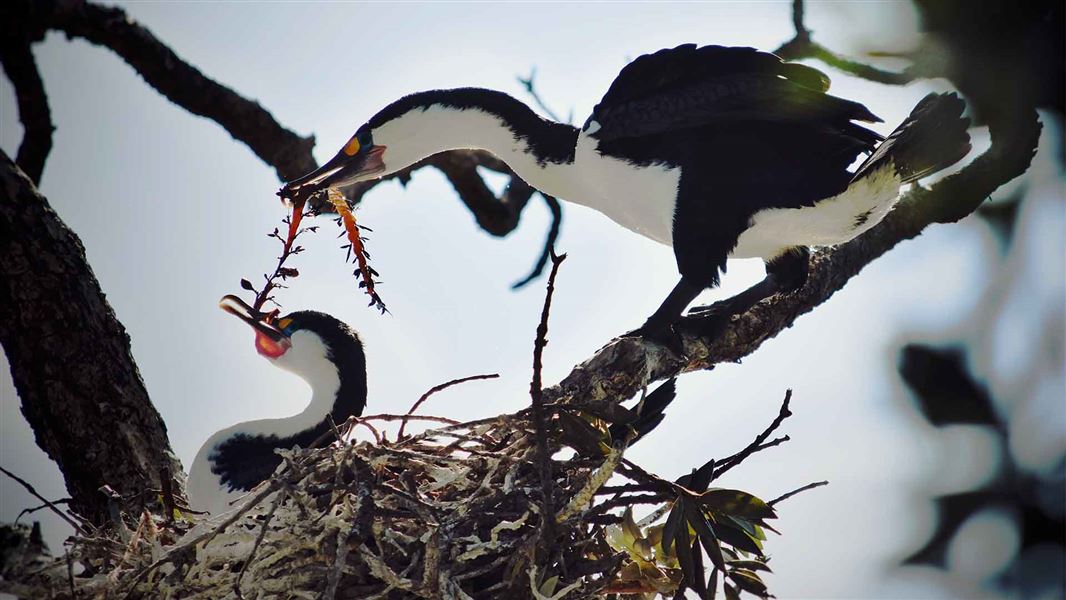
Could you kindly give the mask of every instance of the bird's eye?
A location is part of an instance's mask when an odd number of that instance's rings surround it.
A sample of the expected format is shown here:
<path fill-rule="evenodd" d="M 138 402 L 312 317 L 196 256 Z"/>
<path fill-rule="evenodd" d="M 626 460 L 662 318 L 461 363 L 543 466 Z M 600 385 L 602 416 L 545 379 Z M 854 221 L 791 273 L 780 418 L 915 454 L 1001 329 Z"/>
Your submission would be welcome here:
<path fill-rule="evenodd" d="M 358 135 L 353 135 L 352 137 L 344 147 L 343 150 L 344 153 L 349 156 L 355 156 L 360 151 L 361 145 Z"/>

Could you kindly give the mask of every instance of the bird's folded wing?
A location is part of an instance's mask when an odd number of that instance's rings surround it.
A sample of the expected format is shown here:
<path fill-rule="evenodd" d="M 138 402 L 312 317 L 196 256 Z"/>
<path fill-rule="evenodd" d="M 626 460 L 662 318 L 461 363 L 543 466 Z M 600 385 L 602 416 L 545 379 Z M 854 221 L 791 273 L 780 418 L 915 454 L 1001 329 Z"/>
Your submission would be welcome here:
<path fill-rule="evenodd" d="M 745 121 L 822 123 L 832 128 L 852 130 L 851 134 L 871 144 L 881 139 L 877 134 L 850 122 L 854 120 L 876 122 L 881 120 L 861 104 L 828 95 L 829 78 L 819 71 L 803 65 L 784 62 L 775 55 L 750 48 L 711 46 L 698 47 L 689 44 L 639 57 L 622 70 L 589 118 L 600 126 L 590 135 L 602 141 L 643 136 L 722 123 Z"/>

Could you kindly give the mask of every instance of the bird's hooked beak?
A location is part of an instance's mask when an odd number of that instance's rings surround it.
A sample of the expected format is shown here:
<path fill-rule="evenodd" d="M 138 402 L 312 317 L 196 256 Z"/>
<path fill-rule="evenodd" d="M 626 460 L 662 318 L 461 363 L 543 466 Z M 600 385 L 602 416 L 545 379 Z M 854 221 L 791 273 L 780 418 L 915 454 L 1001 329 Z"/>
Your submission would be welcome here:
<path fill-rule="evenodd" d="M 256 349 L 263 356 L 273 359 L 283 355 L 292 345 L 290 336 L 273 324 L 273 314 L 256 310 L 234 295 L 226 295 L 219 301 L 219 307 L 250 325 L 256 331 Z"/>
<path fill-rule="evenodd" d="M 382 157 L 386 149 L 386 146 L 374 145 L 354 155 L 349 155 L 343 150 L 339 152 L 329 161 L 317 169 L 307 174 L 289 182 L 284 186 L 283 191 L 292 192 L 300 188 L 309 187 L 305 192 L 314 192 L 323 189 L 341 186 L 359 181 L 370 179 L 374 176 L 384 172 L 386 168 Z"/>

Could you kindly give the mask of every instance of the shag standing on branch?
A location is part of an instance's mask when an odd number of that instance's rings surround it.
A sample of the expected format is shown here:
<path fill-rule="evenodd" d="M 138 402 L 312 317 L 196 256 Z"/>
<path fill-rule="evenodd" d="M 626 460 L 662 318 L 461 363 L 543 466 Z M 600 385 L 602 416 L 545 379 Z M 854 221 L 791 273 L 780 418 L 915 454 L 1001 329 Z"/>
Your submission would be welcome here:
<path fill-rule="evenodd" d="M 366 360 L 362 343 L 357 333 L 336 318 L 317 311 L 299 311 L 277 318 L 255 310 L 235 296 L 225 296 L 219 304 L 223 309 L 238 317 L 255 329 L 255 350 L 273 364 L 303 378 L 311 387 L 312 395 L 310 403 L 304 411 L 294 417 L 244 422 L 215 433 L 200 449 L 191 468 L 187 489 L 192 508 L 217 513 L 227 510 L 230 503 L 269 477 L 283 460 L 274 451 L 299 446 L 305 448 L 330 430 L 329 416 L 338 424 L 353 416 L 362 414 L 367 400 Z"/>
<path fill-rule="evenodd" d="M 401 98 L 375 115 L 322 167 L 285 185 L 279 195 L 290 198 L 391 174 L 438 152 L 456 149 L 483 149 L 496 155 L 532 186 L 548 194 L 598 210 L 625 228 L 674 248 L 681 279 L 662 304 L 635 333 L 677 347 L 672 325 L 702 290 L 716 286 L 729 258 L 761 257 L 766 261 L 768 278 L 731 300 L 727 309 L 707 321 L 721 323 L 775 293 L 796 290 L 806 282 L 810 246 L 834 245 L 849 241 L 879 223 L 898 200 L 901 186 L 956 163 L 970 150 L 963 102 L 953 94 L 929 94 L 887 139 L 856 123 L 881 121 L 862 104 L 828 95 L 829 78 L 818 70 L 752 49 L 688 44 L 639 57 L 623 69 L 581 129 L 541 118 L 522 102 L 498 91 L 468 88 L 426 91 Z M 848 169 L 862 153 L 869 156 L 854 170 Z"/>

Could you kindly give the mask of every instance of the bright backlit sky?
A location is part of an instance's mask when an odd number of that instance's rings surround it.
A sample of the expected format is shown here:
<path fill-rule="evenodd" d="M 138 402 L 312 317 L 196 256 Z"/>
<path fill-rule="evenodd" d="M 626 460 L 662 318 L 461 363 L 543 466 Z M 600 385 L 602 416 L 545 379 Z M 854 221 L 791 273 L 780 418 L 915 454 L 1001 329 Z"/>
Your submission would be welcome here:
<path fill-rule="evenodd" d="M 972 218 L 961 224 L 936 228 L 888 253 L 828 302 L 740 364 L 685 376 L 664 424 L 629 454 L 635 461 L 667 477 L 744 446 L 775 416 L 786 388 L 794 389 L 793 416 L 782 429 L 793 441 L 756 456 L 720 482 L 770 498 L 811 481 L 829 479 L 832 484 L 782 503 L 778 537 L 766 545 L 775 566 L 769 589 L 780 597 L 952 597 L 981 595 L 960 578 L 922 569 L 894 569 L 894 563 L 923 543 L 934 518 L 929 496 L 970 488 L 991 469 L 993 442 L 968 428 L 934 432 L 912 408 L 895 372 L 897 347 L 908 340 L 971 339 L 973 312 L 994 281 L 989 269 L 1001 261 L 986 225 Z M 217 299 L 272 266 L 277 244 L 264 236 L 283 218 L 274 172 L 218 126 L 174 107 L 109 51 L 53 33 L 35 48 L 58 130 L 40 187 L 63 220 L 80 236 L 105 293 L 132 338 L 133 352 L 152 398 L 167 424 L 173 447 L 186 466 L 209 434 L 239 421 L 294 414 L 310 396 L 303 382 L 266 364 L 253 350 L 251 331 L 216 308 Z M 124 8 L 208 76 L 262 103 L 284 126 L 316 135 L 318 160 L 328 158 L 366 118 L 397 96 L 423 89 L 480 85 L 524 97 L 515 77 L 537 68 L 539 91 L 551 106 L 581 122 L 627 59 L 685 41 L 774 48 L 793 34 L 788 2 L 628 3 L 222 3 L 132 2 Z M 380 290 L 394 315 L 380 317 L 357 291 L 328 219 L 293 264 L 303 275 L 279 298 L 288 310 L 315 308 L 335 315 L 359 329 L 368 349 L 371 412 L 402 412 L 430 386 L 465 375 L 498 372 L 502 378 L 441 393 L 427 410 L 465 420 L 518 409 L 527 404 L 532 342 L 543 296 L 543 280 L 514 293 L 508 285 L 526 274 L 539 252 L 550 217 L 540 201 L 530 202 L 518 230 L 501 241 L 479 230 L 440 174 L 424 169 L 407 187 L 386 183 L 368 195 L 357 216 L 374 230 L 369 246 L 385 284 Z M 633 235 L 588 209 L 567 206 L 558 250 L 570 254 L 558 278 L 544 378 L 552 384 L 614 336 L 641 324 L 677 280 L 671 250 Z M 847 53 L 904 47 L 915 39 L 916 18 L 909 2 L 825 2 L 808 7 L 808 25 L 823 44 Z M 37 448 L 21 416 L 6 361 L 0 369 L 0 464 L 28 479 L 48 498 L 65 496 L 58 472 Z M 944 81 L 889 88 L 830 72 L 836 94 L 862 101 L 886 121 L 881 133 L 890 131 L 927 91 L 948 89 Z M 13 156 L 22 135 L 10 85 L 0 81 L 0 147 Z M 0 482 L 0 520 L 8 521 L 35 501 L 6 479 Z M 760 262 L 732 263 L 719 296 L 738 291 L 763 275 Z M 53 541 L 66 534 L 49 516 L 39 513 Z M 1065 432 L 1060 411 L 1052 421 L 1053 438 Z M 1062 263 L 1061 236 L 1049 252 Z"/>

